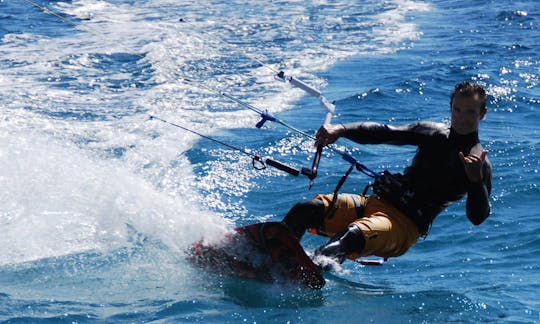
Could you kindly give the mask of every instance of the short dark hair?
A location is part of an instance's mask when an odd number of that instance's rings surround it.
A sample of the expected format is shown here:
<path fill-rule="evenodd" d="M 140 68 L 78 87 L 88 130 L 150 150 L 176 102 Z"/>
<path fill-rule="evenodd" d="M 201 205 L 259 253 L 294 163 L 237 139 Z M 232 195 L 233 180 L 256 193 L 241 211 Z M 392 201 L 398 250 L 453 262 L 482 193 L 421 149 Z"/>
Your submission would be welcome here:
<path fill-rule="evenodd" d="M 485 89 L 480 84 L 468 81 L 464 81 L 456 85 L 451 95 L 450 107 L 452 107 L 454 97 L 458 94 L 467 97 L 472 97 L 477 94 L 481 104 L 481 110 L 486 109 L 486 105 L 487 95 Z"/>

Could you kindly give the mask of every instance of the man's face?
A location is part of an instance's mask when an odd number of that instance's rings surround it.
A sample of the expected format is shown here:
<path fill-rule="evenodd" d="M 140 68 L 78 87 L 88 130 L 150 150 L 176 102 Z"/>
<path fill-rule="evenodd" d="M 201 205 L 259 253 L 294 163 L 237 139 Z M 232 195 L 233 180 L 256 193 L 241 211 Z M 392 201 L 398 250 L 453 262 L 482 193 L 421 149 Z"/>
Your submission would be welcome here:
<path fill-rule="evenodd" d="M 484 117 L 487 110 L 482 108 L 477 96 L 463 96 L 458 94 L 454 97 L 451 109 L 451 125 L 458 134 L 465 135 L 477 131 L 480 120 Z"/>

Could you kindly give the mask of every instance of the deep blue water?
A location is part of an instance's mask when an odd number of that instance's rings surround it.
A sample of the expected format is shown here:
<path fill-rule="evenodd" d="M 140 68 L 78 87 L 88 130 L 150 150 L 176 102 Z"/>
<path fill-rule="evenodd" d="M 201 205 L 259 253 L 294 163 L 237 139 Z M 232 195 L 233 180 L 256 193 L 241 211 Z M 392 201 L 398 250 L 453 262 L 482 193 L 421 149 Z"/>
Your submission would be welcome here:
<path fill-rule="evenodd" d="M 209 1 L 193 2 L 143 1 L 101 1 L 37 2 L 66 18 L 66 22 L 21 0 L 0 1 L 0 256 L 0 320 L 10 322 L 213 322 L 302 323 L 359 321 L 406 322 L 540 322 L 539 275 L 540 266 L 539 172 L 540 44 L 540 4 L 536 1 L 425 1 L 257 2 Z M 257 130 L 258 115 L 203 87 L 219 89 L 248 102 L 309 133 L 314 133 L 325 117 L 317 100 L 274 80 L 272 69 L 282 69 L 318 87 L 336 105 L 335 124 L 363 120 L 400 124 L 421 120 L 448 121 L 450 92 L 455 84 L 465 79 L 483 82 L 489 93 L 489 110 L 479 133 L 493 165 L 492 216 L 478 228 L 467 222 L 463 202 L 455 203 L 437 218 L 429 235 L 402 257 L 390 259 L 383 267 L 365 267 L 348 260 L 341 269 L 325 274 L 327 285 L 319 292 L 203 273 L 185 261 L 185 247 L 202 237 L 218 237 L 228 228 L 266 220 L 280 220 L 295 202 L 331 191 L 348 166 L 339 156 L 326 150 L 311 191 L 306 177 L 295 178 L 275 170 L 253 171 L 250 158 L 205 139 L 148 118 L 152 114 L 299 168 L 310 165 L 314 149 L 310 140 L 272 122 Z M 337 143 L 373 170 L 401 171 L 411 160 L 415 147 L 363 146 L 341 140 Z M 341 191 L 361 192 L 369 178 L 354 172 Z M 302 242 L 309 252 L 324 242 L 320 237 L 306 236 Z M 181 80 L 186 75 L 201 81 L 194 84 Z"/>

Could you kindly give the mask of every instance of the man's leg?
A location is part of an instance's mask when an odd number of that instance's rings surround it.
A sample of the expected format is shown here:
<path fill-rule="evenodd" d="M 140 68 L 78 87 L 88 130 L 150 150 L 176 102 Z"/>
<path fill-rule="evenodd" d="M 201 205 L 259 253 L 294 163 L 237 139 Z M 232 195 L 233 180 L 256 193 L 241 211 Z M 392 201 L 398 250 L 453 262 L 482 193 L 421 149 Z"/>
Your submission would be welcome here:
<path fill-rule="evenodd" d="M 325 205 L 320 199 L 313 199 L 315 200 L 300 202 L 293 206 L 282 221 L 287 224 L 300 241 L 307 228 L 319 228 L 323 223 L 325 211 Z"/>
<path fill-rule="evenodd" d="M 342 262 L 346 258 L 354 258 L 372 255 L 385 258 L 394 257 L 404 254 L 410 247 L 414 245 L 418 238 L 418 227 L 407 216 L 387 202 L 376 196 L 371 196 L 367 198 L 364 212 L 364 216 L 350 222 L 346 231 L 340 232 L 331 239 L 327 244 L 320 248 L 318 254 L 329 256 L 335 255 L 337 260 Z"/>

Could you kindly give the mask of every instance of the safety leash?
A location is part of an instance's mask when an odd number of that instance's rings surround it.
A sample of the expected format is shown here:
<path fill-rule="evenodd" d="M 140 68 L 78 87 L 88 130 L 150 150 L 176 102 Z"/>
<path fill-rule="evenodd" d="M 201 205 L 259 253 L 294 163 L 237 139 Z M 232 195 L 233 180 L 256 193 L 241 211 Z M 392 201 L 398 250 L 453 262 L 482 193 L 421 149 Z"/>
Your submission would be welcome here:
<path fill-rule="evenodd" d="M 381 174 L 371 170 L 364 165 L 360 163 L 356 159 L 349 161 L 351 164 L 350 166 L 343 176 L 341 177 L 334 190 L 332 200 L 329 207 L 330 212 L 329 213 L 329 217 L 332 217 L 336 209 L 336 204 L 338 197 L 339 191 L 347 179 L 350 174 L 355 168 L 359 171 L 374 179 L 380 178 Z M 364 195 L 367 193 L 364 191 Z M 353 159 L 352 157 L 349 158 Z"/>

